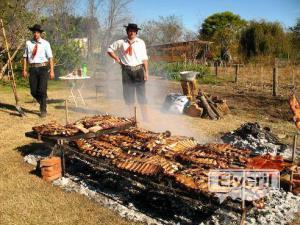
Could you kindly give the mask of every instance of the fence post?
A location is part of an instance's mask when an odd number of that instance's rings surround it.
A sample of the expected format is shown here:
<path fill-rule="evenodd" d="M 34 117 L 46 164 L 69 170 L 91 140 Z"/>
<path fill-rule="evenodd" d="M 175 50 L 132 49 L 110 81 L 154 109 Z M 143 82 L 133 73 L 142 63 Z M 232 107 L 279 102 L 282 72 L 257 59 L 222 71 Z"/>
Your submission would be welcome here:
<path fill-rule="evenodd" d="M 215 63 L 215 75 L 218 76 L 218 63 Z"/>
<path fill-rule="evenodd" d="M 273 96 L 277 96 L 278 90 L 278 69 L 279 68 L 275 67 L 273 69 Z"/>
<path fill-rule="evenodd" d="M 238 78 L 239 66 L 237 63 L 235 66 L 235 83 L 238 83 Z"/>

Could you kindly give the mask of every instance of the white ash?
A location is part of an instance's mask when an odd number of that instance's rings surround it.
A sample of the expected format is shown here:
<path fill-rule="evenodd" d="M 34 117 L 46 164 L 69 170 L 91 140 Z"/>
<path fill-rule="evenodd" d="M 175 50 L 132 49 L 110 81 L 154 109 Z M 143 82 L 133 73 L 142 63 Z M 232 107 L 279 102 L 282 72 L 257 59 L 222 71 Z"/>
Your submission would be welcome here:
<path fill-rule="evenodd" d="M 290 223 L 294 219 L 296 215 L 300 210 L 300 196 L 293 195 L 291 192 L 286 192 L 282 190 L 277 190 L 269 193 L 265 204 L 265 208 L 261 209 L 253 208 L 247 213 L 246 218 L 246 224 L 251 225 L 277 225 Z M 209 225 L 214 224 L 214 225 L 223 224 L 229 225 L 238 224 L 241 218 L 241 215 L 235 212 L 225 208 L 221 208 L 217 210 L 210 220 L 201 224 L 205 225 Z"/>
<path fill-rule="evenodd" d="M 270 128 L 263 128 L 257 123 L 245 123 L 239 128 L 234 131 L 225 134 L 221 138 L 224 142 L 232 145 L 238 148 L 243 149 L 247 149 L 252 150 L 252 154 L 259 155 L 268 153 L 272 155 L 281 154 L 285 154 L 284 152 L 288 149 L 287 145 L 280 143 L 279 138 L 270 131 Z M 289 157 L 289 154 L 285 155 Z"/>
<path fill-rule="evenodd" d="M 246 220 L 246 224 L 253 225 L 276 225 L 289 223 L 295 218 L 295 214 L 300 211 L 300 196 L 296 196 L 289 192 L 286 192 L 282 190 L 271 191 L 267 197 L 264 209 L 253 208 L 247 212 Z M 69 178 L 63 177 L 53 182 L 54 185 L 62 187 L 65 191 L 74 191 L 84 195 L 91 199 L 92 199 L 104 206 L 116 212 L 122 217 L 131 220 L 148 224 L 175 224 L 173 222 L 155 219 L 141 213 L 130 203 L 128 207 L 124 206 L 116 200 L 109 198 L 93 189 L 83 181 L 71 175 Z M 241 218 L 240 214 L 224 207 L 217 210 L 210 219 L 205 222 L 200 223 L 200 225 L 210 225 L 212 224 L 216 225 L 223 224 L 230 225 L 239 224 Z"/>
<path fill-rule="evenodd" d="M 122 217 L 131 220 L 151 225 L 156 224 L 160 225 L 167 224 L 167 221 L 161 221 L 157 219 L 148 216 L 138 211 L 133 205 L 134 204 L 129 203 L 128 207 L 125 206 L 118 202 L 117 199 L 110 199 L 115 196 L 106 196 L 98 192 L 98 191 L 91 187 L 83 181 L 73 176 L 68 177 L 63 177 L 53 182 L 53 185 L 61 187 L 67 191 L 73 191 L 84 195 L 102 205 L 118 213 Z"/>
<path fill-rule="evenodd" d="M 49 152 L 44 150 L 36 150 L 36 151 L 32 153 L 27 155 L 23 158 L 25 162 L 36 167 L 38 163 L 39 160 L 40 162 L 40 160 L 49 156 Z"/>

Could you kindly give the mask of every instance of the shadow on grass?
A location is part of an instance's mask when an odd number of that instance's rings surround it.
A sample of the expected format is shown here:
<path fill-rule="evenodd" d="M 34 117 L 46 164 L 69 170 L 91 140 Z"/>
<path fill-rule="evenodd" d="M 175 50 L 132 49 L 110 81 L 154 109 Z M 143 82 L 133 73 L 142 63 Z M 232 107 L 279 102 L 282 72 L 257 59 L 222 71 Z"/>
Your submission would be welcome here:
<path fill-rule="evenodd" d="M 16 150 L 21 153 L 22 156 L 25 156 L 30 154 L 39 156 L 44 157 L 49 156 L 51 152 L 51 150 L 49 146 L 47 144 L 43 143 L 31 143 L 29 144 L 17 147 Z"/>
<path fill-rule="evenodd" d="M 28 157 L 26 160 L 26 162 L 30 164 L 35 166 L 35 168 L 28 173 L 41 177 L 40 163 L 40 159 L 46 157 L 50 155 L 51 151 L 50 147 L 48 146 L 44 143 L 30 143 L 30 144 L 18 147 L 15 149 L 24 157 L 30 155 L 32 155 L 32 157 Z"/>
<path fill-rule="evenodd" d="M 0 110 L 3 112 L 9 113 L 11 115 L 17 116 L 21 117 L 21 116 L 17 109 L 16 110 L 16 106 L 11 104 L 4 103 L 0 103 Z M 32 114 L 39 115 L 39 111 L 26 109 L 26 108 L 21 107 L 22 110 L 26 113 Z M 10 111 L 7 111 L 8 110 Z M 10 112 L 11 111 L 13 112 Z"/>
<path fill-rule="evenodd" d="M 62 103 L 66 100 L 64 99 L 47 99 L 47 104 L 55 104 Z M 31 99 L 33 100 L 27 101 L 24 103 L 33 104 L 38 104 L 38 103 L 35 99 Z"/>
<path fill-rule="evenodd" d="M 104 114 L 104 112 L 94 109 L 90 109 L 81 107 L 69 106 L 68 109 L 70 111 L 79 113 L 92 114 L 90 115 L 100 114 Z M 65 107 L 65 106 L 56 106 L 53 108 L 58 109 L 63 109 L 64 111 Z"/>

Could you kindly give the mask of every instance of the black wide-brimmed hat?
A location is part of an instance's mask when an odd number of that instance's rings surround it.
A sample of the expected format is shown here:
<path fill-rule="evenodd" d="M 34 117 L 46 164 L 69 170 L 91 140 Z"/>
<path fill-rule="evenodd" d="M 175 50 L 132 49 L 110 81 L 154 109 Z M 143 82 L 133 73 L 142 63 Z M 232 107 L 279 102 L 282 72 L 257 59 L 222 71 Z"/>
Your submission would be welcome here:
<path fill-rule="evenodd" d="M 41 25 L 37 24 L 33 25 L 35 26 L 29 27 L 27 28 L 33 32 L 37 31 L 42 33 L 44 31 L 41 27 Z"/>
<path fill-rule="evenodd" d="M 132 29 L 137 31 L 142 29 L 140 28 L 139 28 L 137 24 L 131 23 L 130 23 L 126 26 L 127 25 L 123 26 L 127 29 Z"/>

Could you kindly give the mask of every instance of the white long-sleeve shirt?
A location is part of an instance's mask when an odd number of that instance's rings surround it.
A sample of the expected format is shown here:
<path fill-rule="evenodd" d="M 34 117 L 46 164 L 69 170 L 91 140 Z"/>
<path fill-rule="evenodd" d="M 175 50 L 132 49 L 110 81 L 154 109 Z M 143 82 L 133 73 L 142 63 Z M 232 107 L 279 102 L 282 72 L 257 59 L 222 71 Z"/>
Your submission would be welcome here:
<path fill-rule="evenodd" d="M 126 53 L 126 51 L 130 45 L 128 39 L 126 38 L 116 41 L 110 45 L 107 51 L 108 52 L 118 52 L 119 57 L 122 63 L 125 65 L 132 66 L 142 65 L 144 60 L 148 60 L 147 52 L 145 42 L 141 39 L 136 37 L 131 43 L 132 49 L 132 55 Z"/>

